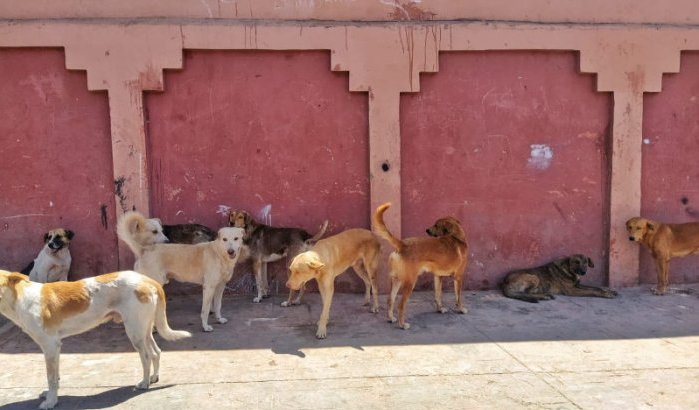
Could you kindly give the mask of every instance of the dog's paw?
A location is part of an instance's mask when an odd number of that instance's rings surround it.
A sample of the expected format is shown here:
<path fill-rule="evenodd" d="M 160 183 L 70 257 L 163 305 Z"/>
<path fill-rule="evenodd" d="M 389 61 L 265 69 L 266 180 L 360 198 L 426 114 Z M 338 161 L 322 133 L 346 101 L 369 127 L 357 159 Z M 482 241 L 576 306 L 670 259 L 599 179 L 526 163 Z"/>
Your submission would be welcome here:
<path fill-rule="evenodd" d="M 211 332 L 215 329 L 213 327 L 207 324 L 205 325 L 203 325 L 203 331 L 206 332 Z"/>
<path fill-rule="evenodd" d="M 460 314 L 466 314 L 468 311 L 468 309 L 464 307 L 458 307 L 458 305 L 455 309 L 456 312 Z"/>
<path fill-rule="evenodd" d="M 156 374 L 152 375 L 151 375 L 150 379 L 150 383 L 153 384 L 157 383 L 159 380 L 159 375 L 154 375 Z"/>
<path fill-rule="evenodd" d="M 52 409 L 56 406 L 57 402 L 57 399 L 52 400 L 46 399 L 48 400 L 44 400 L 39 406 L 39 409 Z"/>
<path fill-rule="evenodd" d="M 142 380 L 142 381 L 138 383 L 135 387 L 136 389 L 141 390 L 147 390 L 149 387 L 149 381 L 147 380 Z"/>
<path fill-rule="evenodd" d="M 439 307 L 438 309 L 437 307 L 437 312 L 443 314 L 447 313 L 448 311 L 448 309 L 444 307 Z"/>
<path fill-rule="evenodd" d="M 220 317 L 218 318 L 217 319 L 218 323 L 220 324 L 224 324 L 228 322 L 228 321 L 229 320 L 224 317 Z"/>
<path fill-rule="evenodd" d="M 410 328 L 410 324 L 406 322 L 407 323 L 405 323 L 399 326 L 404 330 L 408 330 Z"/>
<path fill-rule="evenodd" d="M 610 298 L 615 298 L 617 295 L 618 297 L 618 292 L 610 289 L 607 289 L 605 293 L 605 297 Z"/>
<path fill-rule="evenodd" d="M 377 306 L 372 306 L 370 310 L 370 312 L 375 314 L 379 312 L 379 307 Z"/>
<path fill-rule="evenodd" d="M 290 305 L 288 301 L 285 301 L 281 302 L 281 307 L 289 307 Z"/>
<path fill-rule="evenodd" d="M 388 320 L 389 323 L 394 323 L 398 320 L 394 317 L 389 317 Z"/>
<path fill-rule="evenodd" d="M 654 295 L 659 296 L 665 295 L 666 291 L 666 288 L 662 288 L 656 287 L 657 288 L 652 288 L 651 290 Z"/>
<path fill-rule="evenodd" d="M 253 299 L 253 303 L 260 303 L 262 299 L 262 297 L 256 297 Z"/>
<path fill-rule="evenodd" d="M 327 331 L 325 328 L 321 328 L 319 327 L 316 333 L 316 338 L 321 339 L 325 339 L 327 335 Z"/>
<path fill-rule="evenodd" d="M 42 399 L 46 397 L 48 393 L 48 390 L 45 390 L 40 393 L 39 398 Z"/>

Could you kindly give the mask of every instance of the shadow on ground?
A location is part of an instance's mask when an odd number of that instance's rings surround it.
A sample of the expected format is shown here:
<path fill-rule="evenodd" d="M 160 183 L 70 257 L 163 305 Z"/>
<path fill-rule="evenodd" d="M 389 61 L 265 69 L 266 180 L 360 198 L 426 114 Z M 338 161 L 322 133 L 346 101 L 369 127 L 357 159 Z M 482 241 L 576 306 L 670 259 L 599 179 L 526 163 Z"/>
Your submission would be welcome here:
<path fill-rule="evenodd" d="M 75 396 L 62 394 L 59 390 L 59 407 L 65 409 L 98 409 L 111 408 L 119 405 L 139 395 L 172 387 L 172 385 L 161 385 L 163 386 L 152 387 L 148 390 L 137 390 L 133 386 L 125 387 L 120 387 L 105 391 L 92 395 Z M 43 399 L 35 398 L 37 399 L 26 400 L 2 406 L 0 406 L 0 410 L 23 410 L 37 408 Z"/>

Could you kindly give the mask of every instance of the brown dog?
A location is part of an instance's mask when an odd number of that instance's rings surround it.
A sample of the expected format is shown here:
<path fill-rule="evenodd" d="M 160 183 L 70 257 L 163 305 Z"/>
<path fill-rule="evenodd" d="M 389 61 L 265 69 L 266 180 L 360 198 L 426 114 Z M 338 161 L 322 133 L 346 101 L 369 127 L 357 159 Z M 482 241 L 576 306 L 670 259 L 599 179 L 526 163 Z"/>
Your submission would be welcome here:
<path fill-rule="evenodd" d="M 323 236 L 327 228 L 328 223 L 326 219 L 316 235 L 312 235 L 300 228 L 273 227 L 255 221 L 250 214 L 242 210 L 230 210 L 229 215 L 229 226 L 243 228 L 245 231 L 244 250 L 241 254 L 241 262 L 249 258 L 251 259 L 255 276 L 257 291 L 257 296 L 253 299 L 253 303 L 259 303 L 263 297 L 268 297 L 267 263 L 277 261 L 285 257 L 291 260 L 300 253 L 309 249 Z M 281 303 L 284 307 L 295 304 L 299 304 L 303 295 L 303 287 L 294 300 L 294 291 L 290 291 L 288 301 Z"/>
<path fill-rule="evenodd" d="M 688 256 L 699 252 L 699 223 L 668 224 L 639 217 L 633 217 L 626 222 L 626 229 L 629 236 L 629 240 L 639 242 L 648 248 L 656 262 L 658 281 L 657 287 L 653 292 L 657 295 L 666 294 L 668 285 L 669 262 L 671 258 Z"/>
<path fill-rule="evenodd" d="M 461 287 L 463 279 L 463 275 L 468 259 L 468 246 L 464 232 L 459 221 L 452 217 L 439 218 L 426 232 L 432 237 L 417 237 L 401 240 L 393 236 L 386 227 L 383 221 L 383 214 L 391 206 L 389 202 L 378 207 L 373 218 L 373 229 L 380 236 L 388 241 L 396 250 L 389 257 L 390 273 L 392 281 L 392 287 L 388 302 L 388 316 L 390 323 L 397 321 L 393 315 L 393 308 L 398 291 L 402 289 L 402 295 L 398 308 L 398 316 L 399 326 L 404 329 L 408 329 L 410 325 L 405 322 L 405 308 L 419 275 L 425 272 L 431 272 L 434 276 L 435 300 L 437 311 L 445 314 L 448 310 L 442 306 L 442 295 L 441 276 L 453 277 L 457 313 L 466 313 L 467 309 L 463 306 L 461 296 Z"/>
<path fill-rule="evenodd" d="M 364 229 L 349 229 L 339 234 L 320 240 L 308 251 L 299 254 L 292 261 L 289 268 L 290 274 L 286 286 L 292 290 L 300 290 L 306 282 L 312 279 L 317 281 L 323 304 L 322 312 L 318 324 L 316 338 L 323 339 L 327 334 L 327 324 L 334 291 L 334 279 L 351 266 L 365 283 L 365 305 L 369 304 L 370 289 L 373 294 L 373 304 L 370 312 L 378 313 L 378 298 L 376 280 L 376 275 L 380 250 L 380 244 L 372 232 Z"/>
<path fill-rule="evenodd" d="M 594 267 L 592 260 L 587 256 L 580 254 L 575 254 L 535 268 L 519 270 L 508 273 L 501 285 L 502 290 L 505 296 L 537 304 L 540 300 L 555 299 L 554 295 L 559 294 L 570 296 L 588 296 L 610 298 L 617 296 L 617 292 L 609 289 L 580 285 L 580 277 L 585 275 L 588 267 Z"/>

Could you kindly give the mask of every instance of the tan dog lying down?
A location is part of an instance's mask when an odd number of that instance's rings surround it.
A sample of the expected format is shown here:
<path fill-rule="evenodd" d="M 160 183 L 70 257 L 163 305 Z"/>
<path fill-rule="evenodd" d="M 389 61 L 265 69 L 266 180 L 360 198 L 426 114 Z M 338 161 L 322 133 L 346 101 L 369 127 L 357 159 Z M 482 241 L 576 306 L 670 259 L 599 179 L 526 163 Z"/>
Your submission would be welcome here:
<path fill-rule="evenodd" d="M 365 283 L 365 305 L 369 303 L 370 289 L 373 296 L 373 304 L 371 310 L 374 313 L 378 312 L 378 298 L 376 280 L 376 275 L 380 250 L 380 244 L 372 232 L 364 229 L 349 229 L 339 234 L 320 240 L 308 251 L 299 254 L 292 261 L 289 269 L 290 275 L 286 285 L 290 290 L 299 290 L 308 281 L 313 279 L 317 281 L 323 304 L 322 312 L 318 324 L 316 337 L 321 339 L 327 336 L 327 324 L 334 291 L 334 279 L 351 266 Z"/>
<path fill-rule="evenodd" d="M 199 284 L 203 286 L 203 298 L 201 312 L 202 329 L 206 332 L 213 331 L 213 327 L 208 324 L 208 316 L 213 304 L 213 311 L 218 322 L 222 324 L 226 323 L 227 319 L 221 316 L 221 304 L 225 285 L 232 277 L 242 244 L 244 232 L 242 228 L 228 227 L 219 229 L 216 240 L 191 245 L 185 244 L 156 243 L 141 248 L 128 229 L 118 229 L 119 237 L 137 251 L 136 256 L 135 270 L 155 280 L 161 284 L 165 284 L 172 278 L 180 282 Z M 142 215 L 143 221 L 139 223 L 145 223 L 145 219 Z"/>
<path fill-rule="evenodd" d="M 44 284 L 29 281 L 26 275 L 0 270 L 0 312 L 20 327 L 38 344 L 45 356 L 49 389 L 41 395 L 46 397 L 40 406 L 42 410 L 56 406 L 59 383 L 59 357 L 62 338 L 85 332 L 112 319 L 123 320 L 127 335 L 140 356 L 143 369 L 143 378 L 135 387 L 139 389 L 146 389 L 159 378 L 159 363 L 161 351 L 154 339 L 151 330 L 155 324 L 160 336 L 170 341 L 192 336 L 189 332 L 172 330 L 167 323 L 165 295 L 161 286 L 151 279 L 132 271 L 117 272 L 73 282 L 56 282 Z M 149 373 L 152 364 L 154 374 Z"/>
<path fill-rule="evenodd" d="M 626 222 L 626 229 L 629 236 L 629 240 L 639 242 L 648 248 L 656 263 L 658 283 L 654 293 L 661 296 L 667 292 L 668 284 L 669 264 L 670 258 L 687 256 L 693 254 L 699 253 L 699 223 L 668 224 L 639 217 L 633 217 Z"/>
<path fill-rule="evenodd" d="M 398 318 L 399 326 L 403 329 L 408 329 L 410 324 L 405 322 L 405 313 L 407 301 L 412 293 L 419 275 L 425 272 L 433 273 L 434 280 L 435 300 L 437 311 L 444 314 L 448 311 L 442 304 L 442 294 L 441 277 L 453 277 L 457 313 L 466 313 L 467 309 L 462 305 L 461 286 L 468 259 L 468 246 L 464 232 L 459 221 L 452 217 L 446 217 L 438 219 L 433 226 L 427 229 L 428 237 L 419 237 L 407 238 L 402 240 L 392 235 L 384 223 L 383 215 L 391 204 L 387 202 L 376 209 L 373 219 L 373 229 L 380 236 L 388 241 L 396 250 L 389 255 L 389 270 L 392 282 L 392 287 L 388 305 L 388 318 L 391 323 L 397 321 L 393 315 L 393 310 L 398 291 L 402 290 L 402 296 L 398 308 Z"/>

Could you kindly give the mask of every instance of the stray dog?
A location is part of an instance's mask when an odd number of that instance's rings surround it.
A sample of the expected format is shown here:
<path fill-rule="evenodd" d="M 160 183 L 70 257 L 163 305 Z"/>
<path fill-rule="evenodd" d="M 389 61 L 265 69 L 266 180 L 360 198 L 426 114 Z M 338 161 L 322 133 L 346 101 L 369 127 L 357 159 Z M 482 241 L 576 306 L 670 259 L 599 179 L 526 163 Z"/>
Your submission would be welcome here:
<path fill-rule="evenodd" d="M 70 242 L 74 236 L 74 232 L 60 228 L 51 230 L 44 235 L 44 246 L 36 258 L 26 267 L 20 272 L 29 276 L 32 281 L 43 283 L 59 281 L 67 281 L 72 259 L 70 254 L 69 247 Z"/>
<path fill-rule="evenodd" d="M 570 296 L 580 296 L 612 298 L 617 297 L 617 292 L 611 289 L 580 285 L 580 278 L 586 274 L 588 267 L 594 267 L 592 260 L 587 256 L 580 254 L 568 256 L 538 267 L 514 271 L 507 274 L 501 285 L 502 290 L 505 296 L 537 304 L 540 300 L 555 299 L 554 295 L 559 294 Z"/>
<path fill-rule="evenodd" d="M 668 224 L 639 217 L 633 217 L 626 222 L 626 229 L 629 236 L 629 240 L 639 242 L 649 249 L 656 263 L 658 282 L 657 286 L 652 292 L 657 295 L 662 295 L 667 292 L 668 284 L 669 264 L 670 258 L 687 256 L 693 254 L 699 253 L 699 223 Z"/>
<path fill-rule="evenodd" d="M 325 220 L 318 233 L 313 236 L 304 230 L 299 228 L 274 227 L 259 223 L 252 218 L 249 213 L 241 210 L 231 210 L 229 214 L 229 226 L 238 227 L 245 229 L 245 239 L 244 243 L 246 250 L 241 260 L 251 258 L 256 281 L 257 295 L 252 301 L 257 304 L 265 297 L 269 296 L 267 272 L 267 263 L 277 261 L 285 257 L 290 260 L 300 253 L 307 250 L 323 236 L 329 222 Z M 284 307 L 294 304 L 300 304 L 304 288 L 301 288 L 297 297 L 294 300 L 294 290 L 290 291 L 288 301 L 281 303 Z"/>
<path fill-rule="evenodd" d="M 160 219 L 154 218 L 148 219 L 138 212 L 134 211 L 130 211 L 123 214 L 119 219 L 117 223 L 117 236 L 127 244 L 135 256 L 137 261 L 145 249 L 149 249 L 155 244 L 168 242 L 168 238 L 163 234 L 163 227 Z"/>
<path fill-rule="evenodd" d="M 221 302 L 226 283 L 231 279 L 243 241 L 244 232 L 242 228 L 227 227 L 220 229 L 214 241 L 201 243 L 192 245 L 159 243 L 136 249 L 138 253 L 134 252 L 137 258 L 134 269 L 164 285 L 172 278 L 180 282 L 199 284 L 203 286 L 203 298 L 201 312 L 202 329 L 206 332 L 214 331 L 208 323 L 208 318 L 212 305 L 216 320 L 223 325 L 228 320 L 221 316 Z M 138 244 L 133 236 L 129 237 L 129 231 L 118 230 L 120 238 L 127 243 Z"/>
<path fill-rule="evenodd" d="M 216 236 L 216 232 L 203 225 L 197 224 L 177 224 L 175 225 L 162 225 L 162 231 L 171 243 L 190 244 L 194 244 L 212 241 Z"/>
<path fill-rule="evenodd" d="M 373 295 L 373 304 L 370 312 L 378 313 L 378 291 L 376 283 L 376 276 L 380 251 L 380 244 L 372 232 L 364 229 L 349 229 L 339 234 L 320 240 L 308 251 L 299 254 L 292 261 L 289 268 L 290 273 L 286 286 L 292 290 L 299 290 L 308 281 L 313 279 L 317 281 L 323 304 L 322 312 L 318 324 L 316 338 L 323 339 L 327 334 L 327 324 L 334 291 L 334 278 L 351 266 L 365 284 L 365 305 L 369 304 L 370 290 Z"/>
<path fill-rule="evenodd" d="M 393 324 L 396 320 L 393 313 L 394 304 L 398 291 L 402 289 L 402 295 L 398 308 L 398 318 L 399 326 L 403 329 L 407 329 L 411 326 L 405 322 L 405 309 L 408 300 L 413 291 L 418 276 L 424 272 L 431 272 L 434 276 L 435 301 L 437 311 L 444 314 L 449 310 L 442 305 L 442 292 L 441 277 L 453 277 L 456 303 L 456 312 L 461 313 L 467 313 L 467 309 L 462 305 L 461 290 L 463 276 L 468 260 L 468 246 L 464 231 L 458 220 L 452 217 L 439 218 L 427 231 L 430 237 L 420 237 L 408 238 L 401 240 L 393 236 L 388 230 L 383 220 L 383 214 L 392 204 L 387 203 L 378 207 L 373 217 L 373 229 L 380 236 L 388 241 L 396 250 L 389 255 L 389 267 L 392 284 L 391 291 L 388 302 L 388 320 Z"/>
<path fill-rule="evenodd" d="M 155 324 L 160 335 L 167 340 L 176 340 L 192 336 L 189 332 L 172 330 L 167 322 L 165 294 L 161 286 L 151 279 L 132 271 L 117 272 L 73 282 L 59 282 L 44 284 L 29 281 L 25 275 L 0 270 L 0 312 L 15 323 L 36 342 L 44 353 L 47 368 L 48 390 L 40 395 L 46 399 L 40 404 L 40 409 L 52 409 L 57 403 L 57 392 L 59 385 L 59 358 L 62 338 L 82 333 L 111 320 L 123 321 L 127 335 L 140 356 L 143 369 L 143 379 L 136 385 L 136 389 L 147 389 L 151 383 L 156 383 L 159 378 L 159 363 L 161 350 L 155 342 L 151 330 Z M 153 375 L 149 373 L 153 365 Z"/>

